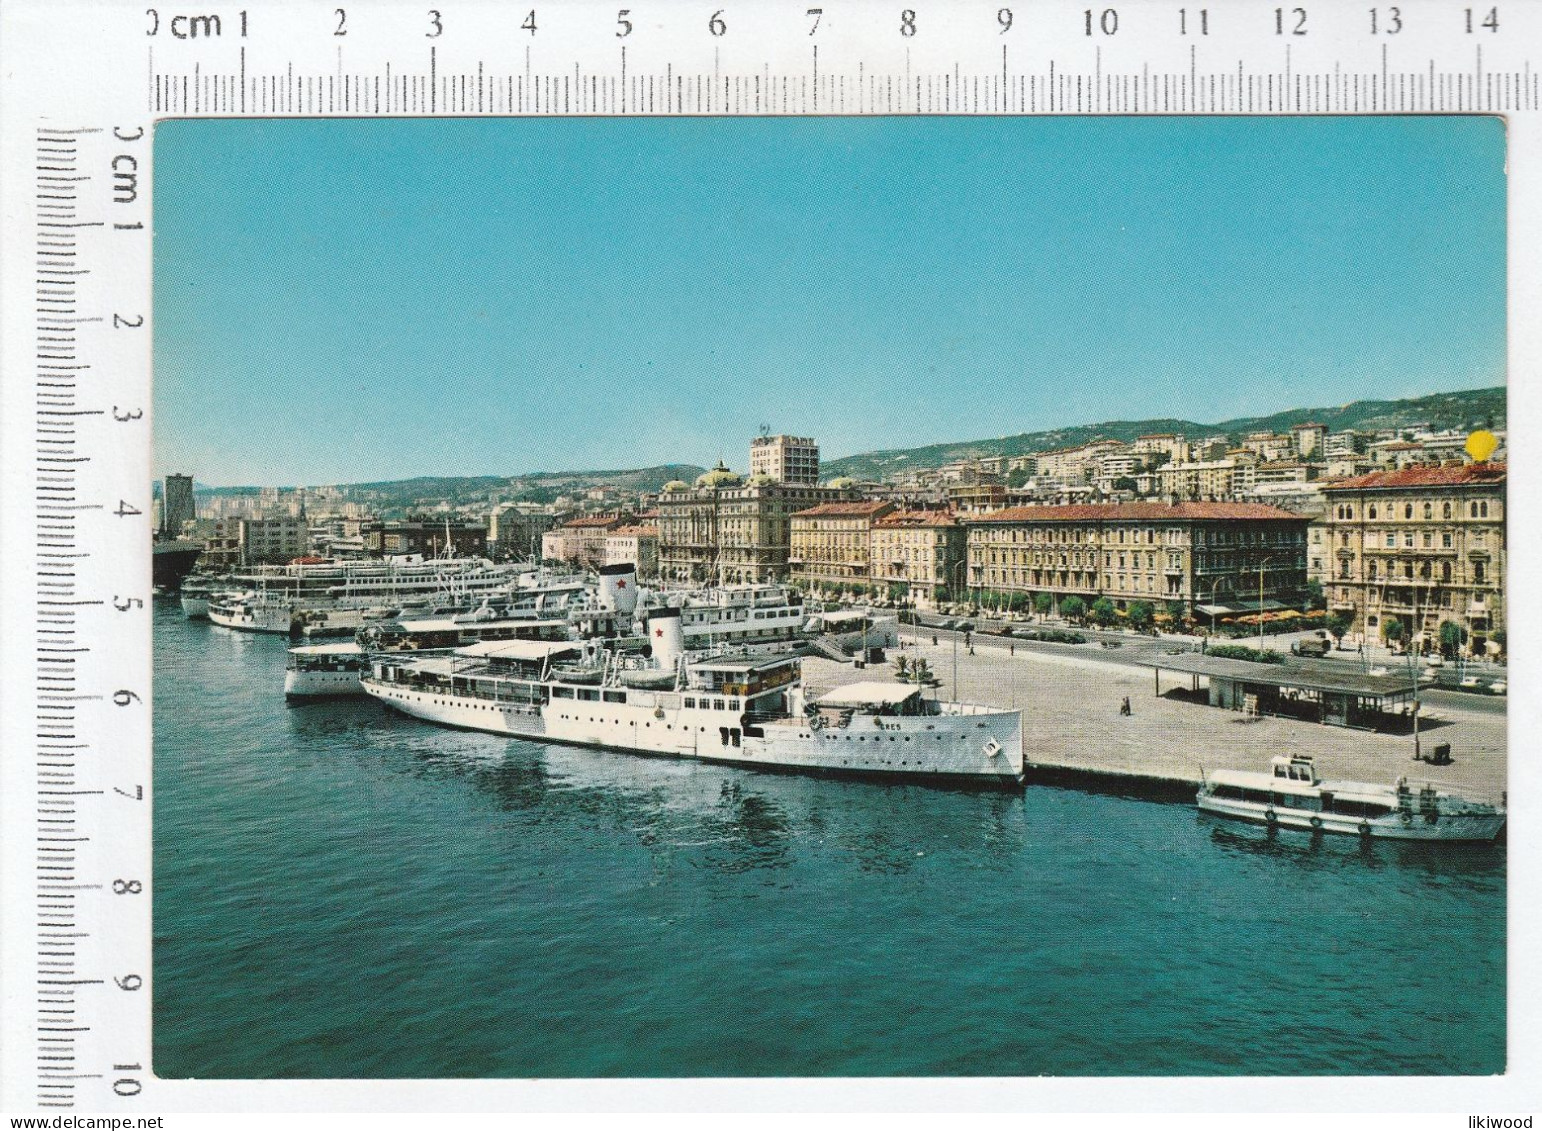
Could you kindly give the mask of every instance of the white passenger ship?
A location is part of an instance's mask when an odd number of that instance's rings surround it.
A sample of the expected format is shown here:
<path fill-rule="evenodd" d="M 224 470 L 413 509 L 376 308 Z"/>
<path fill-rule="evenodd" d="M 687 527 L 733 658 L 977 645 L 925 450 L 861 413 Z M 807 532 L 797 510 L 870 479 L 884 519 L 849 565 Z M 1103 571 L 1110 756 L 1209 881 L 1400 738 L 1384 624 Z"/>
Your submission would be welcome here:
<path fill-rule="evenodd" d="M 363 626 L 352 641 L 295 646 L 288 649 L 284 689 L 287 698 L 298 699 L 364 694 L 360 680 L 372 654 L 425 653 L 445 652 L 478 643 L 520 640 L 568 640 L 570 622 L 565 618 L 546 620 L 526 615 L 487 617 L 473 613 L 449 616 L 387 620 Z"/>
<path fill-rule="evenodd" d="M 1503 807 L 1469 799 L 1431 782 L 1412 784 L 1402 777 L 1393 786 L 1318 779 L 1311 757 L 1279 755 L 1271 760 L 1271 772 L 1221 770 L 1208 773 L 1196 799 L 1200 811 L 1274 827 L 1407 840 L 1493 841 L 1504 828 L 1507 813 Z"/>
<path fill-rule="evenodd" d="M 360 678 L 373 654 L 440 653 L 480 643 L 522 640 L 551 641 L 600 636 L 617 637 L 629 628 L 637 600 L 635 568 L 627 563 L 603 567 L 593 590 L 583 576 L 551 575 L 541 571 L 520 576 L 519 587 L 497 605 L 487 602 L 471 611 L 373 621 L 359 628 L 353 641 L 292 647 L 288 651 L 285 678 L 285 697 L 297 699 L 363 694 Z"/>
<path fill-rule="evenodd" d="M 684 653 L 679 609 L 658 609 L 647 615 L 651 656 L 598 643 L 542 641 L 485 642 L 442 656 L 373 656 L 362 682 L 366 692 L 405 714 L 442 724 L 508 735 L 754 767 L 942 782 L 1020 786 L 1024 770 L 1021 712 L 925 698 L 921 687 L 897 682 L 860 682 L 811 699 L 801 684 L 801 659 L 795 655 L 739 652 L 691 660 Z"/>
<path fill-rule="evenodd" d="M 467 603 L 506 590 L 516 582 L 522 567 L 496 565 L 482 558 L 424 558 L 417 555 L 376 561 L 303 561 L 237 574 L 230 579 L 233 591 L 209 602 L 206 613 L 214 624 L 245 631 L 286 634 L 310 624 L 329 622 L 337 631 L 350 631 L 362 625 L 365 611 L 381 614 L 409 600 L 430 598 Z"/>

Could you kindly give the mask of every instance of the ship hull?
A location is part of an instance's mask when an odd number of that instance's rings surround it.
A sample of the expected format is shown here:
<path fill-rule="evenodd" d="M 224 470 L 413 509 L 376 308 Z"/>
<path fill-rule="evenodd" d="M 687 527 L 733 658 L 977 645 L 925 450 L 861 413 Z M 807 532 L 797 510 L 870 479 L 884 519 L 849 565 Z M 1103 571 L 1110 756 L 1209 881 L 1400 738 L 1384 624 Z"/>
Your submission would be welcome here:
<path fill-rule="evenodd" d="M 1434 822 L 1417 813 L 1395 813 L 1371 819 L 1350 815 L 1297 810 L 1282 806 L 1273 807 L 1221 798 L 1201 797 L 1198 804 L 1200 811 L 1214 816 L 1243 821 L 1262 826 L 1315 833 L 1332 833 L 1409 841 L 1450 841 L 1481 842 L 1494 841 L 1504 829 L 1507 816 L 1502 813 L 1463 813 L 1439 814 Z"/>
<path fill-rule="evenodd" d="M 365 693 L 360 681 L 360 672 L 356 669 L 336 671 L 305 671 L 285 670 L 285 695 L 287 699 L 298 700 L 352 696 L 361 696 Z"/>
<path fill-rule="evenodd" d="M 199 595 L 189 595 L 184 593 L 180 600 L 181 607 L 186 617 L 191 620 L 204 619 L 209 619 L 209 608 L 210 600 L 207 594 Z"/>
<path fill-rule="evenodd" d="M 152 583 L 155 588 L 166 591 L 177 590 L 186 576 L 191 573 L 203 549 L 202 545 L 195 542 L 157 543 L 153 548 Z"/>
<path fill-rule="evenodd" d="M 848 727 L 816 730 L 791 719 L 755 727 L 735 712 L 681 711 L 676 693 L 631 692 L 625 704 L 554 699 L 544 706 L 510 704 L 492 700 L 442 694 L 365 677 L 361 683 L 367 693 L 403 714 L 448 726 L 643 755 L 672 757 L 769 770 L 1018 789 L 1023 781 L 1021 715 L 1015 712 L 882 719 L 859 717 Z"/>

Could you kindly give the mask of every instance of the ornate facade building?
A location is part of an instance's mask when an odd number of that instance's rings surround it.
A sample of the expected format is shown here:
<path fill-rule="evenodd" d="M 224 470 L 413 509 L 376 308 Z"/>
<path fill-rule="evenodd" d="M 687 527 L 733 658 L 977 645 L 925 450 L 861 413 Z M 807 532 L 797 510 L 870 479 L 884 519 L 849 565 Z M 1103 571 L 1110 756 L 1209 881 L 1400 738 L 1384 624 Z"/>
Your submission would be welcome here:
<path fill-rule="evenodd" d="M 1376 472 L 1322 486 L 1328 505 L 1323 521 L 1323 582 L 1330 609 L 1353 617 L 1352 631 L 1385 637 L 1390 617 L 1397 620 L 1414 646 L 1438 647 L 1441 622 L 1454 621 L 1467 631 L 1469 645 L 1477 652 L 1505 626 L 1506 529 L 1505 524 L 1506 464 L 1419 466 Z"/>
<path fill-rule="evenodd" d="M 907 598 L 919 604 L 929 604 L 937 600 L 942 590 L 964 581 L 962 565 L 965 559 L 965 531 L 956 514 L 949 509 L 914 509 L 888 513 L 872 524 L 870 557 L 872 577 L 877 581 L 892 585 L 898 583 L 908 586 Z"/>
<path fill-rule="evenodd" d="M 847 489 L 775 482 L 761 475 L 747 481 L 720 463 L 697 479 L 694 487 L 678 480 L 666 485 L 658 500 L 659 572 L 663 581 L 729 583 L 782 581 L 788 578 L 792 514 L 820 504 L 853 497 Z"/>
<path fill-rule="evenodd" d="M 1015 507 L 992 514 L 966 517 L 968 585 L 973 588 L 1050 594 L 1055 601 L 1072 594 L 1087 600 L 1108 596 L 1122 609 L 1130 601 L 1182 602 L 1188 615 L 1222 615 L 1281 607 L 1298 599 L 1306 584 L 1306 518 L 1268 505 L 1243 503 L 1176 502 L 1172 503 L 1132 503 Z"/>
<path fill-rule="evenodd" d="M 825 503 L 792 515 L 790 521 L 789 571 L 791 580 L 811 587 L 870 582 L 870 541 L 874 521 L 894 510 L 893 504 L 881 501 L 862 500 Z"/>

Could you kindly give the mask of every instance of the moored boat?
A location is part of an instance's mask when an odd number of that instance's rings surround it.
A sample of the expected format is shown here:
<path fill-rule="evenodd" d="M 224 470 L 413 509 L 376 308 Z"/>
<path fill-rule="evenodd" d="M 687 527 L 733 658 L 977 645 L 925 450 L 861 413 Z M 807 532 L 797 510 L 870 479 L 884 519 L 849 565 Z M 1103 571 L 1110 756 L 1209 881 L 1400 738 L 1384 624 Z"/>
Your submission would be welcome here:
<path fill-rule="evenodd" d="M 1271 761 L 1271 772 L 1220 770 L 1207 773 L 1196 800 L 1201 812 L 1278 828 L 1405 840 L 1493 841 L 1505 827 L 1505 807 L 1469 798 L 1435 782 L 1410 783 L 1405 776 L 1392 785 L 1319 779 L 1310 756 L 1276 756 Z"/>
<path fill-rule="evenodd" d="M 1023 782 L 1022 712 L 925 698 L 924 688 L 905 683 L 864 682 L 812 697 L 802 687 L 800 656 L 739 651 L 693 659 L 684 655 L 679 609 L 652 610 L 647 621 L 651 657 L 638 648 L 604 647 L 597 641 L 525 641 L 481 643 L 444 656 L 373 657 L 361 681 L 367 693 L 403 713 L 440 724 L 550 741 L 770 769 L 1018 788 Z"/>

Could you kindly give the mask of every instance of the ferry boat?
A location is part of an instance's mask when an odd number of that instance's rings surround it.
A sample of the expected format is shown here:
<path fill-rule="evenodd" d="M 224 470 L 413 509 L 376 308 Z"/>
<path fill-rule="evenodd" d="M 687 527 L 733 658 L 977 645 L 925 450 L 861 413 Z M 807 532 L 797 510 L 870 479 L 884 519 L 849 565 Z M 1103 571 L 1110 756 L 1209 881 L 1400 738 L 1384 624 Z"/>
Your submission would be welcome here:
<path fill-rule="evenodd" d="M 359 679 L 375 654 L 440 653 L 477 644 L 521 640 L 554 641 L 591 637 L 619 637 L 630 625 L 637 598 L 635 567 L 628 563 L 603 566 L 593 596 L 585 580 L 539 574 L 521 576 L 523 586 L 495 607 L 488 599 L 474 610 L 441 611 L 436 615 L 379 620 L 360 626 L 352 642 L 292 647 L 288 652 L 285 677 L 285 698 L 299 699 L 364 693 Z"/>
<path fill-rule="evenodd" d="M 364 694 L 360 679 L 374 654 L 445 652 L 486 641 L 537 640 L 566 640 L 569 636 L 569 621 L 564 618 L 543 620 L 527 616 L 482 616 L 480 610 L 469 614 L 379 621 L 361 627 L 352 641 L 301 645 L 288 648 L 284 687 L 286 698 L 301 699 Z"/>
<path fill-rule="evenodd" d="M 188 619 L 208 619 L 208 611 L 210 602 L 215 593 L 225 588 L 225 583 L 211 576 L 193 574 L 184 579 L 180 591 L 180 606 Z"/>
<path fill-rule="evenodd" d="M 1497 838 L 1506 823 L 1506 808 L 1461 796 L 1433 782 L 1411 783 L 1404 776 L 1391 786 L 1347 781 L 1325 781 L 1317 776 L 1312 758 L 1304 756 L 1275 756 L 1269 772 L 1221 770 L 1207 774 L 1196 799 L 1201 812 L 1282 828 L 1407 840 L 1491 841 Z"/>
<path fill-rule="evenodd" d="M 806 621 L 801 595 L 796 590 L 781 584 L 750 584 L 720 586 L 688 592 L 661 594 L 652 601 L 656 607 L 679 607 L 686 648 L 709 648 L 721 645 L 740 647 L 787 644 L 804 638 Z"/>
<path fill-rule="evenodd" d="M 814 698 L 802 688 L 800 656 L 739 651 L 694 659 L 686 655 L 679 608 L 649 611 L 647 645 L 588 641 L 484 642 L 441 656 L 372 656 L 361 682 L 367 693 L 400 712 L 440 724 L 547 741 L 770 769 L 1020 788 L 1024 771 L 1021 712 L 926 698 L 922 687 L 906 683 L 873 681 L 849 685 Z"/>
<path fill-rule="evenodd" d="M 336 618 L 335 629 L 351 632 L 363 622 L 362 610 L 383 611 L 415 598 L 437 597 L 445 601 L 467 602 L 508 589 L 518 578 L 521 566 L 500 566 L 478 558 L 425 558 L 416 555 L 378 560 L 298 560 L 285 566 L 264 567 L 232 576 L 233 592 L 208 604 L 208 618 L 219 626 L 246 631 L 289 634 L 308 620 L 332 619 L 333 614 L 346 611 L 355 615 Z"/>

